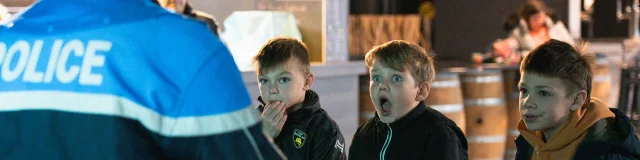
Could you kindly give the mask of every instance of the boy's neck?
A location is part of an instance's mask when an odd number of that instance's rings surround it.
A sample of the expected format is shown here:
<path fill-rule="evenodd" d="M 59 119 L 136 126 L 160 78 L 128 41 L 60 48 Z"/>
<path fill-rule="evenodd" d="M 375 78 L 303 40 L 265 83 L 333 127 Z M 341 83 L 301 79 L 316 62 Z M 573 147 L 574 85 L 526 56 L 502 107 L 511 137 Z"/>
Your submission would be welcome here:
<path fill-rule="evenodd" d="M 567 123 L 568 123 L 569 119 L 569 115 L 567 115 L 567 117 L 564 121 L 564 122 L 559 125 L 555 126 L 551 128 L 545 129 L 547 130 L 542 130 L 543 136 L 543 141 L 546 142 L 551 139 L 553 135 L 557 133 L 561 128 L 562 127 Z"/>

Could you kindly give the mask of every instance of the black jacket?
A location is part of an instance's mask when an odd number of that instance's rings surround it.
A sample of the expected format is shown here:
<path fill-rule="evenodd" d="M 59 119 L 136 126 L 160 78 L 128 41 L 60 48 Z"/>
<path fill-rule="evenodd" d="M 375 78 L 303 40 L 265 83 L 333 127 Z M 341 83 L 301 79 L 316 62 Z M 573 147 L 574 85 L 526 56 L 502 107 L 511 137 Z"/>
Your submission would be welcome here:
<path fill-rule="evenodd" d="M 346 159 L 344 147 L 344 139 L 340 131 L 338 126 L 320 106 L 319 97 L 314 91 L 310 90 L 305 93 L 305 99 L 301 108 L 294 112 L 288 114 L 288 117 L 279 135 L 274 140 L 281 150 L 288 158 L 293 160 L 312 159 L 319 159 L 323 160 L 328 159 Z M 261 113 L 264 108 L 264 103 L 260 96 L 258 99 L 263 105 L 257 106 Z"/>
<path fill-rule="evenodd" d="M 439 112 L 420 103 L 417 107 L 412 110 L 403 117 L 392 123 L 388 124 L 382 123 L 377 115 L 360 126 L 356 132 L 350 148 L 349 159 L 354 160 L 360 160 L 397 159 L 401 160 L 424 159 L 442 160 L 449 159 L 467 159 L 467 141 L 461 129 L 451 120 Z"/>
<path fill-rule="evenodd" d="M 602 119 L 590 127 L 585 138 L 578 147 L 575 154 L 574 159 L 579 160 L 631 160 L 640 159 L 640 143 L 638 137 L 635 135 L 634 130 L 628 117 L 624 113 L 617 109 L 609 109 L 615 114 L 615 118 Z M 521 135 L 517 137 L 515 141 L 517 149 L 516 158 L 518 160 L 528 160 L 532 158 L 533 148 Z"/>

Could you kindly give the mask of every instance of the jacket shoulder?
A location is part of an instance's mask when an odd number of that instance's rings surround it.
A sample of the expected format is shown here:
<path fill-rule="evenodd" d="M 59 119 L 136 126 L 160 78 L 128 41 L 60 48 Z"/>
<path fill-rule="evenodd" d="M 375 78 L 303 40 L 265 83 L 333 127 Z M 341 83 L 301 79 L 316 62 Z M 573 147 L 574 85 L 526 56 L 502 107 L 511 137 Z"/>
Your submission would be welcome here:
<path fill-rule="evenodd" d="M 424 127 L 425 129 L 432 130 L 439 127 L 448 127 L 453 129 L 458 128 L 456 129 L 460 130 L 453 120 L 450 119 L 440 112 L 430 107 L 427 107 L 427 109 L 424 113 L 420 115 L 417 121 L 413 122 L 414 124 L 417 123 Z"/>
<path fill-rule="evenodd" d="M 634 130 L 628 117 L 622 111 L 615 109 L 610 110 L 615 114 L 615 118 L 604 119 L 599 121 L 590 128 L 584 141 L 581 143 L 574 159 L 600 157 L 603 159 L 640 159 L 640 142 L 634 132 Z"/>
<path fill-rule="evenodd" d="M 315 130 L 315 132 L 324 132 L 328 133 L 335 132 L 339 132 L 339 128 L 337 124 L 323 109 L 319 109 L 319 110 L 314 112 L 311 116 L 308 123 L 309 127 Z"/>

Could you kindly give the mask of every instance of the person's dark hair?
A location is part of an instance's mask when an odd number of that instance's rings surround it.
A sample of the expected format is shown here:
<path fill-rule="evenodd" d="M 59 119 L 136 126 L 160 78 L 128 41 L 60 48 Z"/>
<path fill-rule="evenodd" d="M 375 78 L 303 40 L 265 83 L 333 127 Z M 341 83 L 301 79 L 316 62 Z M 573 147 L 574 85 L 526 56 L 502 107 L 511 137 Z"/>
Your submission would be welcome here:
<path fill-rule="evenodd" d="M 518 13 L 511 13 L 507 18 L 504 24 L 503 25 L 503 29 L 505 32 L 509 32 L 516 28 L 519 25 L 520 21 L 520 17 Z"/>
<path fill-rule="evenodd" d="M 295 59 L 299 64 L 301 71 L 305 74 L 310 74 L 310 61 L 309 54 L 307 48 L 305 44 L 299 40 L 291 37 L 278 37 L 268 41 L 260 50 L 257 55 L 253 58 L 253 62 L 257 64 L 257 71 L 259 75 L 266 69 L 270 69 L 284 64 L 290 60 Z"/>
<path fill-rule="evenodd" d="M 591 96 L 591 88 L 593 77 L 593 69 L 595 62 L 595 56 L 592 54 L 584 54 L 582 53 L 571 45 L 567 43 L 553 39 L 539 46 L 530 52 L 522 61 L 520 68 L 521 74 L 525 72 L 536 74 L 547 77 L 562 79 L 570 93 L 579 90 L 577 89 L 586 90 L 588 100 Z"/>
<path fill-rule="evenodd" d="M 542 1 L 538 0 L 528 0 L 521 8 L 519 12 L 520 18 L 527 20 L 532 15 L 542 12 L 548 13 L 546 14 L 551 16 L 552 12 Z"/>

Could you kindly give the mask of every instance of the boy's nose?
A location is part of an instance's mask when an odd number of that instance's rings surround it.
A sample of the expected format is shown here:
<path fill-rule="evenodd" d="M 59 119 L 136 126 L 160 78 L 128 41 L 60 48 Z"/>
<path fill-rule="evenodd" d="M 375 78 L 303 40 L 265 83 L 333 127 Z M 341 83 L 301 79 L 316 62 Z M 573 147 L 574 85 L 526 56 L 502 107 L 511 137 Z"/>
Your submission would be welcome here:
<path fill-rule="evenodd" d="M 536 107 L 532 100 L 528 97 L 522 99 L 523 103 L 522 102 L 523 108 L 534 108 Z"/>
<path fill-rule="evenodd" d="M 388 91 L 389 89 L 389 88 L 388 84 L 382 83 L 380 83 L 379 88 L 380 90 L 384 91 Z"/>
<path fill-rule="evenodd" d="M 279 90 L 277 86 L 273 86 L 269 88 L 269 93 L 272 94 L 278 94 L 279 92 Z"/>

